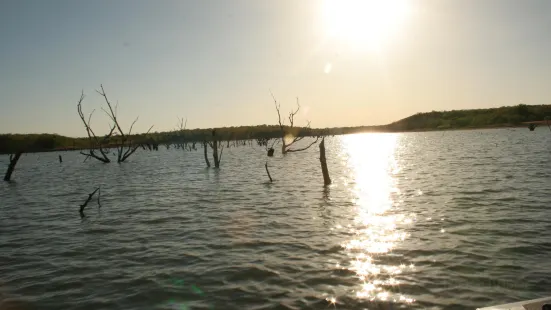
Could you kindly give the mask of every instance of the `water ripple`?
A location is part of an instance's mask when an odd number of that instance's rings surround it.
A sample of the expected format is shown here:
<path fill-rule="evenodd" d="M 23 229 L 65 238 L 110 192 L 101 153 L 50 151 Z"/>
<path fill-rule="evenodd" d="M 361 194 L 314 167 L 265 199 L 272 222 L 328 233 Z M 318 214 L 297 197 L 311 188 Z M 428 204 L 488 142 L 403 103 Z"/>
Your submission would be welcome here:
<path fill-rule="evenodd" d="M 265 150 L 251 146 L 225 149 L 221 170 L 205 169 L 202 152 L 184 152 L 175 149 L 136 153 L 127 163 L 106 165 L 90 161 L 83 163 L 77 152 L 63 153 L 64 163 L 58 164 L 56 153 L 24 154 L 14 174 L 15 182 L 0 184 L 0 309 L 241 309 L 466 309 L 545 296 L 551 283 L 547 276 L 551 269 L 551 222 L 549 215 L 551 184 L 550 133 L 518 129 L 396 134 L 368 134 L 327 139 L 328 164 L 334 184 L 324 190 L 322 186 L 317 149 L 268 159 L 274 183 L 268 183 L 264 168 Z M 84 221 L 78 216 L 78 205 L 99 184 L 102 188 L 102 208 L 88 207 Z M 8 157 L 0 156 L 0 163 L 5 164 Z"/>

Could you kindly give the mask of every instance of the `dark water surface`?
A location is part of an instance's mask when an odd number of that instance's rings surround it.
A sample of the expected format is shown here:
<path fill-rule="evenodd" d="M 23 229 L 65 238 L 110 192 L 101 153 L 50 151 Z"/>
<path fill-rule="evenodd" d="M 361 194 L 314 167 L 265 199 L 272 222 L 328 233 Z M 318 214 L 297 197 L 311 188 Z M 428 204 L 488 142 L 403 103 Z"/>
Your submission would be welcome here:
<path fill-rule="evenodd" d="M 14 183 L 0 183 L 0 301 L 26 309 L 386 309 L 407 308 L 430 309 L 466 309 L 551 295 L 551 133 L 544 127 L 533 132 L 523 129 L 392 134 L 365 134 L 331 138 L 326 142 L 329 168 L 334 183 L 329 189 L 323 189 L 317 149 L 270 158 L 270 170 L 276 182 L 270 185 L 264 172 L 265 150 L 248 146 L 224 150 L 221 170 L 205 169 L 201 151 L 187 152 L 173 149 L 154 152 L 138 151 L 126 164 L 105 164 L 95 161 L 82 162 L 83 157 L 75 152 L 62 153 L 65 162 L 57 163 L 58 153 L 27 154 L 22 157 L 13 176 Z M 78 205 L 101 183 L 103 208 L 90 203 L 83 221 L 78 215 Z M 4 168 L 8 156 L 1 156 L 1 164 Z"/>

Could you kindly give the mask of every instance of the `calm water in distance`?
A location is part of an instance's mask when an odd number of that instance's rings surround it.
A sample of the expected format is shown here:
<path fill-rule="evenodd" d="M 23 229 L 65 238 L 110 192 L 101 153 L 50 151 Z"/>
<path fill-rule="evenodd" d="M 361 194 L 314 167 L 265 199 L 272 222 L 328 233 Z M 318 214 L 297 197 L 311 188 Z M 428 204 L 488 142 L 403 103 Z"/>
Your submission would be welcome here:
<path fill-rule="evenodd" d="M 58 163 L 58 153 L 27 154 L 22 157 L 10 183 L 0 183 L 0 302 L 19 305 L 17 309 L 428 309 L 465 309 L 548 296 L 551 292 L 551 131 L 542 127 L 531 132 L 524 128 L 514 129 L 393 134 L 363 134 L 335 137 L 326 140 L 329 170 L 334 184 L 324 190 L 317 147 L 283 156 L 279 152 L 268 161 L 275 183 L 269 183 L 263 166 L 267 159 L 264 148 L 252 146 L 224 149 L 221 169 L 206 169 L 201 149 L 195 152 L 161 148 L 158 152 L 139 151 L 123 165 L 86 161 L 76 152 L 62 152 L 63 164 Z M 78 205 L 100 184 L 102 188 L 100 211 L 94 202 L 87 207 L 84 221 L 78 215 Z M 0 164 L 4 168 L 9 157 L 0 156 Z"/>

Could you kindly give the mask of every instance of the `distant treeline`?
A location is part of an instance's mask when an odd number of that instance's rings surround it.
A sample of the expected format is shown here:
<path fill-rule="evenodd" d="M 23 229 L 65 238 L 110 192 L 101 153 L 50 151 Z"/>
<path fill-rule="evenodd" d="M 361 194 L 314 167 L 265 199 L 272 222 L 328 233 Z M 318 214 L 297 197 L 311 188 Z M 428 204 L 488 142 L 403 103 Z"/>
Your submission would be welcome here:
<path fill-rule="evenodd" d="M 246 126 L 200 129 L 192 129 L 178 130 L 167 132 L 156 132 L 146 135 L 133 135 L 131 139 L 133 143 L 144 144 L 165 144 L 184 143 L 210 141 L 212 134 L 212 130 L 216 129 L 216 136 L 218 140 L 243 140 L 269 138 L 280 138 L 281 134 L 279 126 L 273 125 L 261 125 L 257 126 Z M 85 149 L 89 148 L 89 142 L 88 138 L 75 138 L 67 137 L 55 134 L 2 134 L 0 137 L 0 154 L 7 154 L 22 150 L 26 152 L 40 152 L 64 150 Z M 378 126 L 363 126 L 361 127 L 350 127 L 334 128 L 316 129 L 296 127 L 288 130 L 294 135 L 307 136 L 338 135 L 378 130 Z M 114 147 L 117 145 L 108 143 L 107 147 Z"/>
<path fill-rule="evenodd" d="M 551 105 L 526 105 L 522 104 L 517 106 L 486 109 L 465 110 L 419 113 L 388 125 L 378 126 L 345 127 L 333 128 L 321 128 L 317 129 L 294 127 L 292 134 L 302 136 L 338 135 L 365 132 L 388 132 L 477 128 L 520 126 L 522 122 L 544 120 L 546 116 L 551 116 Z M 61 150 L 84 149 L 89 146 L 88 138 L 74 138 L 51 134 L 1 134 L 0 139 L 0 153 L 11 153 L 21 150 L 28 152 L 37 152 Z M 166 132 L 156 132 L 146 135 L 132 135 L 132 142 L 143 144 L 165 144 L 208 141 L 212 135 L 213 128 L 207 129 L 189 129 Z M 258 126 L 247 126 L 216 128 L 216 135 L 219 140 L 242 140 L 268 138 L 279 138 L 281 134 L 279 126 L 275 125 L 260 125 Z"/>

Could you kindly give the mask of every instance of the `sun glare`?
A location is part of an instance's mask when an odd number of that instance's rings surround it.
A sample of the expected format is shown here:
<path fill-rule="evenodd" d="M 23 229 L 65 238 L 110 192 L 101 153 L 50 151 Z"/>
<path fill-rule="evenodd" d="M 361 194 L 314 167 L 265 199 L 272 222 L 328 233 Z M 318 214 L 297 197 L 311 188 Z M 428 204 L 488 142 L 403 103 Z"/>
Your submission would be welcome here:
<path fill-rule="evenodd" d="M 324 18 L 328 34 L 333 37 L 355 47 L 374 49 L 379 49 L 387 41 L 399 30 L 411 11 L 409 0 L 325 0 L 324 7 Z"/>

